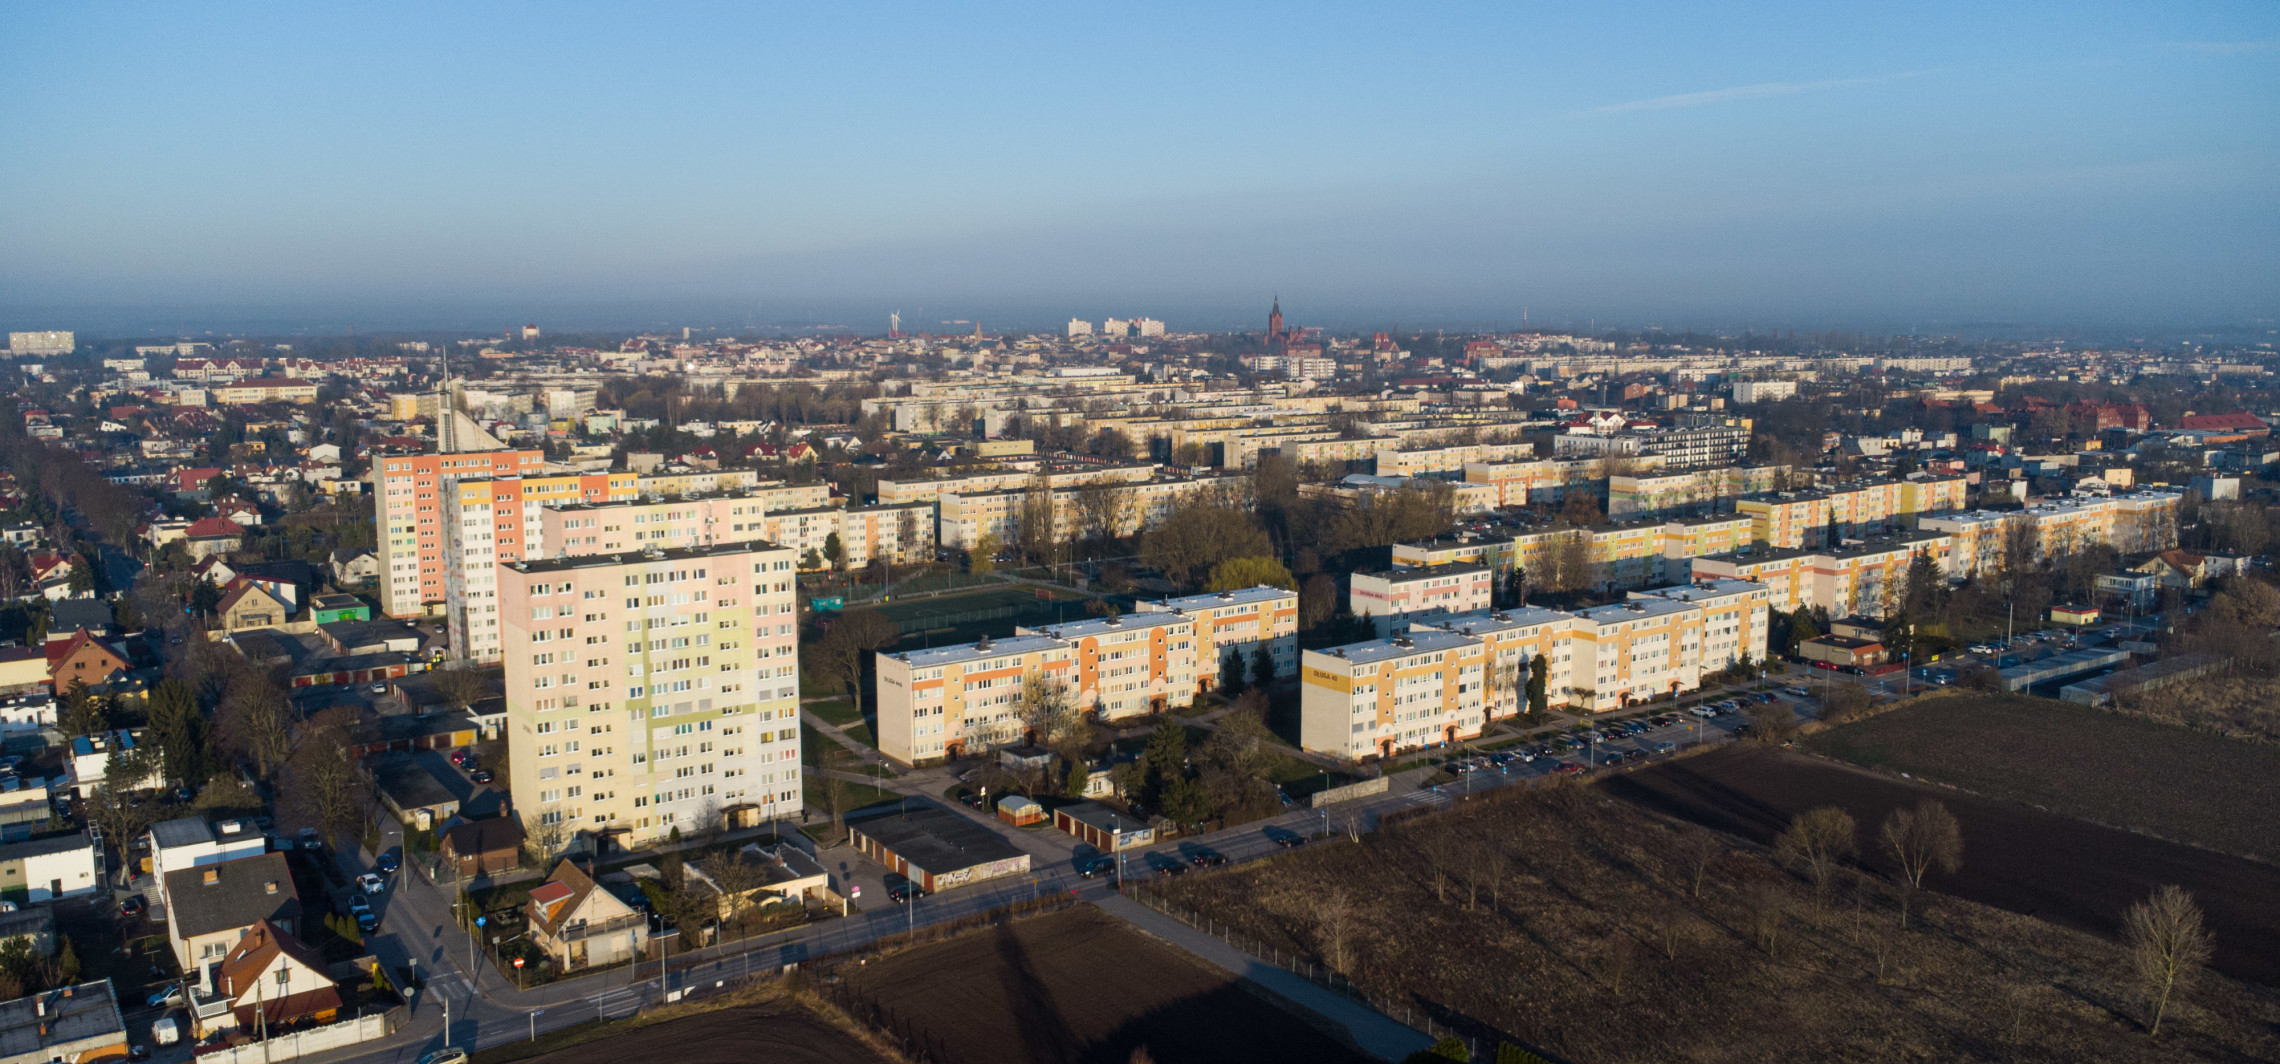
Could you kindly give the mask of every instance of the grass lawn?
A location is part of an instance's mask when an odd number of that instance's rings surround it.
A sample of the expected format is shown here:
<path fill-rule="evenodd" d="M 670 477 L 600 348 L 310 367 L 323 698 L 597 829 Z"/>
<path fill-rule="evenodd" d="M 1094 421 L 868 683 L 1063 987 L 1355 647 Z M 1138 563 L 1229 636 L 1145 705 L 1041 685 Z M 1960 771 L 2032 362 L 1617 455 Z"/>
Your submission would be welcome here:
<path fill-rule="evenodd" d="M 877 750 L 878 742 L 870 726 L 866 724 L 858 724 L 841 729 L 848 738 Z"/>
<path fill-rule="evenodd" d="M 1899 772 L 2145 834 L 2260 860 L 2280 860 L 2280 749 L 2049 699 L 1944 691 L 1873 717 L 1814 735 L 1804 742 L 1816 752 L 1873 768 Z"/>
<path fill-rule="evenodd" d="M 899 803 L 903 796 L 890 791 L 863 784 L 847 782 L 848 803 L 847 812 L 851 814 L 859 810 L 885 804 Z M 820 779 L 808 774 L 804 779 L 805 799 L 809 810 L 828 819 L 828 804 L 825 800 Z"/>
<path fill-rule="evenodd" d="M 845 698 L 837 698 L 824 701 L 807 703 L 801 707 L 804 711 L 812 713 L 832 725 L 843 727 L 862 723 L 865 718 Z"/>

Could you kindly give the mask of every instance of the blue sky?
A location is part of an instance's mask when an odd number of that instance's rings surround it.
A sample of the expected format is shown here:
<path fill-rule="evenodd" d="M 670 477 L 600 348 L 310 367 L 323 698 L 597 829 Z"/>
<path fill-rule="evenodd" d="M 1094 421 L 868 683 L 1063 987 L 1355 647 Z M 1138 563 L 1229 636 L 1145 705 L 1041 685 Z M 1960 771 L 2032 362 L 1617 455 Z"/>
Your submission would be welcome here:
<path fill-rule="evenodd" d="M 274 325 L 490 327 L 531 318 L 573 326 L 834 322 L 879 329 L 885 314 L 1043 326 L 1072 316 L 1155 315 L 1179 327 L 1247 326 L 1276 292 L 1295 320 L 1347 326 L 1540 322 L 1937 330 L 1965 323 L 2257 324 L 2280 315 L 2280 6 L 2268 4 L 1938 4 L 1863 5 L 568 5 L 4 5 L 0 16 L 0 321 L 114 332 Z"/>

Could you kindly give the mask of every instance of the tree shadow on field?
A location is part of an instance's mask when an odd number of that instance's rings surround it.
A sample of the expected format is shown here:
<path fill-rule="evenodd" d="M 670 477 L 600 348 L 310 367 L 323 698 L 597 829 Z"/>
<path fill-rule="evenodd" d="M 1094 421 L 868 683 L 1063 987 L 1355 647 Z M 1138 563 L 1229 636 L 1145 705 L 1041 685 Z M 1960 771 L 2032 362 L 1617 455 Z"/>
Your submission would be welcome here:
<path fill-rule="evenodd" d="M 1026 1052 L 1019 1058 L 1039 1064 L 1058 1064 L 1079 1060 L 1083 1042 L 1067 1025 L 1055 1003 L 1051 988 L 1036 974 L 1025 948 L 1019 941 L 1011 924 L 995 929 L 995 947 L 1002 963 L 1001 984 L 1010 1010 L 1019 1020 L 1017 1027 Z"/>
<path fill-rule="evenodd" d="M 1658 766 L 1662 770 L 1650 776 L 1627 774 L 1601 782 L 1607 796 L 1626 801 L 1648 810 L 1764 844 L 1788 826 L 1791 817 L 1779 806 L 1747 796 L 1730 786 L 1708 779 L 1680 762 Z M 1661 785 L 1649 786 L 1645 781 L 1650 779 Z"/>
<path fill-rule="evenodd" d="M 1339 1040 L 1235 982 L 1176 1001 L 1127 1020 L 1074 1058 L 1075 1064 L 1128 1064 L 1134 1049 L 1145 1047 L 1154 1060 L 1167 1064 L 1364 1064 L 1373 1059 L 1344 1045 Z"/>

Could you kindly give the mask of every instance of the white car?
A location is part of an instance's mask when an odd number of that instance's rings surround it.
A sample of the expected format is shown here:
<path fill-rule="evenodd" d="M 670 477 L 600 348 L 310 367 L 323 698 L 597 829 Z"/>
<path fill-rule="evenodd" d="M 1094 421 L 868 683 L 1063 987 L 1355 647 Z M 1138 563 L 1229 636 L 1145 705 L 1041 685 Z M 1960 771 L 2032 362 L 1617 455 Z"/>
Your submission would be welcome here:
<path fill-rule="evenodd" d="M 383 894 L 386 889 L 385 879 L 376 873 L 367 873 L 359 876 L 357 882 L 363 893 L 369 895 Z"/>

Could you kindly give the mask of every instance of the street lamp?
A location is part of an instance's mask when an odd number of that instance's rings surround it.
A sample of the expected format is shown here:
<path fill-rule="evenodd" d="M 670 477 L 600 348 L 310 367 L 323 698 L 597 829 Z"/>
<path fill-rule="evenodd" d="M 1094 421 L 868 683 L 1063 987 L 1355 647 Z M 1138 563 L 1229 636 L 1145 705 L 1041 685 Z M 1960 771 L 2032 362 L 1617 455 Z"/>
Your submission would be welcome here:
<path fill-rule="evenodd" d="M 530 1041 L 535 1042 L 535 1022 L 538 1015 L 543 1014 L 544 1008 L 534 1009 L 530 1014 Z"/>

